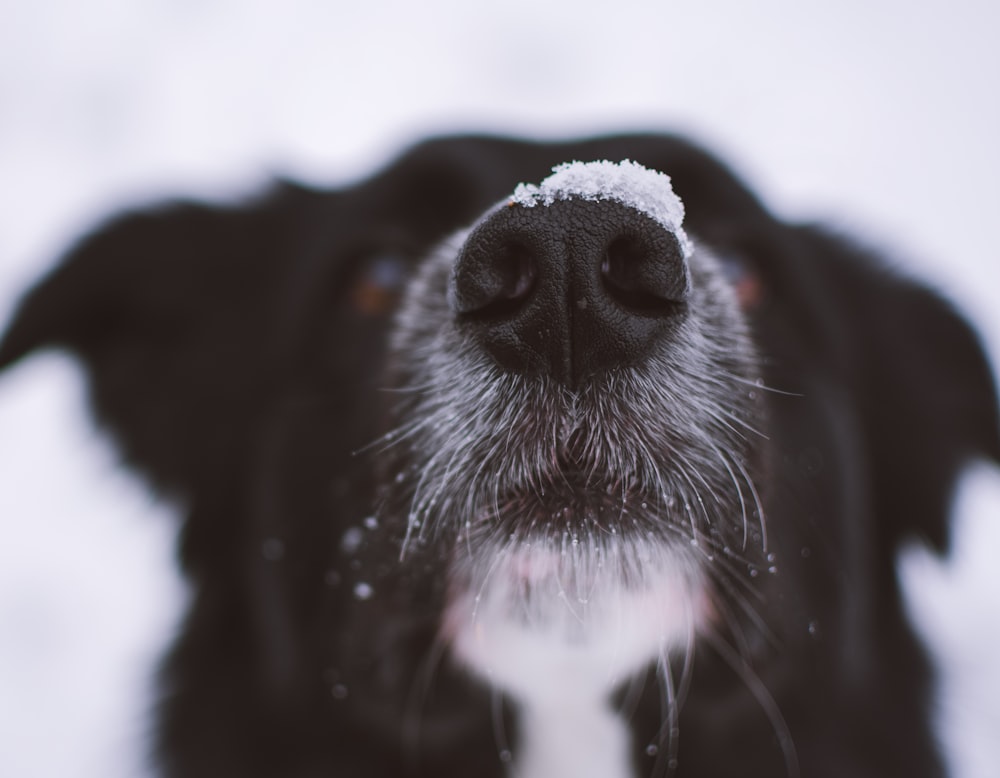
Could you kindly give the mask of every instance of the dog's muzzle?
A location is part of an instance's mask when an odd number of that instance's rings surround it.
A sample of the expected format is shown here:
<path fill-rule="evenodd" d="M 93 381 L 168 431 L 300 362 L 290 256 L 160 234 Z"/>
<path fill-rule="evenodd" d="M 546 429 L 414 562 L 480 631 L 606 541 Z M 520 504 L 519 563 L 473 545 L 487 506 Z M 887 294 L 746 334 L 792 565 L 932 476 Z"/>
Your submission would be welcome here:
<path fill-rule="evenodd" d="M 550 551 L 591 538 L 598 549 L 620 538 L 658 547 L 683 547 L 704 542 L 717 549 L 746 549 L 762 522 L 753 481 L 760 405 L 756 356 L 735 292 L 710 250 L 689 240 L 682 226 L 683 207 L 666 176 L 629 162 L 563 165 L 538 186 L 523 186 L 428 255 L 409 285 L 394 333 L 392 385 L 399 390 L 384 477 L 390 486 L 385 513 L 405 528 L 407 542 L 435 539 L 435 548 L 460 546 L 483 562 L 497 546 L 543 543 Z"/>

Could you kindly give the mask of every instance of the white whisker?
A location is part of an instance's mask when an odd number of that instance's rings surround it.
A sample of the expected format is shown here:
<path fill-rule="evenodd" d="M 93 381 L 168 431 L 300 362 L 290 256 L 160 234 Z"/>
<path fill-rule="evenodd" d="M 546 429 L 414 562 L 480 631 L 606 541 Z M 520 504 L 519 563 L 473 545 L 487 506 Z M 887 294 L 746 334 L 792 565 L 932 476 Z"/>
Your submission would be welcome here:
<path fill-rule="evenodd" d="M 756 701 L 767 718 L 776 737 L 784 758 L 786 778 L 800 778 L 800 770 L 797 752 L 788 726 L 773 696 L 747 660 L 737 653 L 717 634 L 708 629 L 704 637 L 724 662 L 737 674 Z"/>

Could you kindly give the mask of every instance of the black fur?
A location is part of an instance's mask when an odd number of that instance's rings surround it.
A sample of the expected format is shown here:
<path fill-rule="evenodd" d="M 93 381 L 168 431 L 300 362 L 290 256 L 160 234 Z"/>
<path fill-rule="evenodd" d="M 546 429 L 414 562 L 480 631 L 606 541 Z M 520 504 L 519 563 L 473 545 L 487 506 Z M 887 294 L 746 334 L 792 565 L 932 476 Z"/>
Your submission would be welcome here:
<path fill-rule="evenodd" d="M 507 742 L 516 756 L 516 707 L 496 703 L 487 689 L 438 653 L 446 552 L 433 546 L 399 560 L 406 498 L 393 493 L 397 448 L 375 442 L 401 422 L 388 349 L 394 311 L 416 264 L 454 231 L 468 226 L 520 182 L 538 182 L 562 161 L 627 158 L 669 174 L 687 209 L 686 231 L 732 265 L 761 364 L 759 469 L 769 543 L 728 560 L 732 589 L 717 596 L 735 609 L 718 634 L 700 639 L 677 726 L 675 767 L 646 746 L 664 747 L 661 690 L 653 676 L 629 701 L 636 776 L 672 769 L 677 776 L 937 777 L 944 773 L 929 722 L 930 668 L 902 610 L 893 557 L 901 541 L 915 535 L 945 551 L 952 484 L 962 465 L 973 456 L 1000 460 L 1000 426 L 991 374 L 969 326 L 934 293 L 888 270 L 866 251 L 819 228 L 779 223 L 718 162 L 676 137 L 631 136 L 566 143 L 535 144 L 488 138 L 451 138 L 423 143 L 365 182 L 327 193 L 285 183 L 260 200 L 229 208 L 184 203 L 123 217 L 87 239 L 26 297 L 0 345 L 0 368 L 43 346 L 69 348 L 88 365 L 94 410 L 132 466 L 185 508 L 179 557 L 195 594 L 183 630 L 164 667 L 155 755 L 165 775 L 187 778 L 353 776 L 500 776 Z M 773 699 L 787 734 L 755 689 Z"/>

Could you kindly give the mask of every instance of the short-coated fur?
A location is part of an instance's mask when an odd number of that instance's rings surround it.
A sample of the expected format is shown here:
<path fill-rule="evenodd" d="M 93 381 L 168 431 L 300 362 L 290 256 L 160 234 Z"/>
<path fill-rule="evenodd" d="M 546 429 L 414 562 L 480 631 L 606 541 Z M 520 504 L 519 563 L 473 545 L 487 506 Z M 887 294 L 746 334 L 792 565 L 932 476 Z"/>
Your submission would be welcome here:
<path fill-rule="evenodd" d="M 1000 459 L 1000 426 L 991 374 L 974 334 L 948 304 L 851 241 L 814 226 L 781 223 L 717 161 L 678 137 L 642 135 L 548 144 L 476 137 L 435 139 L 417 146 L 366 181 L 327 192 L 284 183 L 259 199 L 230 206 L 178 202 L 118 218 L 79 244 L 24 300 L 0 345 L 0 367 L 47 345 L 71 349 L 89 368 L 92 406 L 130 464 L 183 509 L 179 558 L 194 594 L 180 634 L 163 665 L 154 759 L 167 776 L 500 776 L 520 768 L 532 715 L 514 678 L 489 679 L 470 665 L 460 641 L 481 613 L 519 607 L 518 623 L 590 645 L 616 629 L 593 614 L 621 609 L 627 635 L 674 604 L 687 611 L 678 634 L 609 687 L 608 710 L 628 729 L 626 770 L 633 776 L 943 776 L 930 717 L 933 674 L 903 611 L 893 560 L 901 542 L 914 536 L 946 552 L 951 491 L 960 468 L 973 457 Z M 669 174 L 686 207 L 685 227 L 693 242 L 685 307 L 647 357 L 571 381 L 502 364 L 477 345 L 474 321 L 457 312 L 449 285 L 469 231 L 521 182 L 539 182 L 558 162 L 626 158 Z M 579 749 L 601 748 L 581 731 Z"/>

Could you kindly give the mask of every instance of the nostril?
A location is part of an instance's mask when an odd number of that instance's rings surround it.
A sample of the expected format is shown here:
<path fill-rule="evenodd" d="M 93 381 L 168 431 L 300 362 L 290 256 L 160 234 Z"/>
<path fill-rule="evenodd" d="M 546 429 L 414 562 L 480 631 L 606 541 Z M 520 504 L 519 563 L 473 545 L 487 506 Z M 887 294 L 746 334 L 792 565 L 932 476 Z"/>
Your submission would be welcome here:
<path fill-rule="evenodd" d="M 486 318 L 504 316 L 514 312 L 529 295 L 535 283 L 538 265 L 530 248 L 516 241 L 507 241 L 491 248 L 488 257 L 478 257 L 473 261 L 460 262 L 453 277 L 452 292 L 453 307 L 457 314 L 472 315 Z"/>
<path fill-rule="evenodd" d="M 601 276 L 606 292 L 619 304 L 634 311 L 653 313 L 672 313 L 686 296 L 686 275 L 683 271 L 683 261 L 679 245 L 652 245 L 638 236 L 622 235 L 613 239 L 606 247 L 601 263 Z"/>
<path fill-rule="evenodd" d="M 501 285 L 497 295 L 498 299 L 513 300 L 520 300 L 527 296 L 534 284 L 536 276 L 536 263 L 529 249 L 516 243 L 504 245 L 498 259 L 498 272 L 501 277 Z"/>
<path fill-rule="evenodd" d="M 642 291 L 642 287 L 639 269 L 639 265 L 647 260 L 642 255 L 643 250 L 634 239 L 626 237 L 618 237 L 607 247 L 602 261 L 601 272 L 606 284 L 617 292 L 632 294 Z"/>

